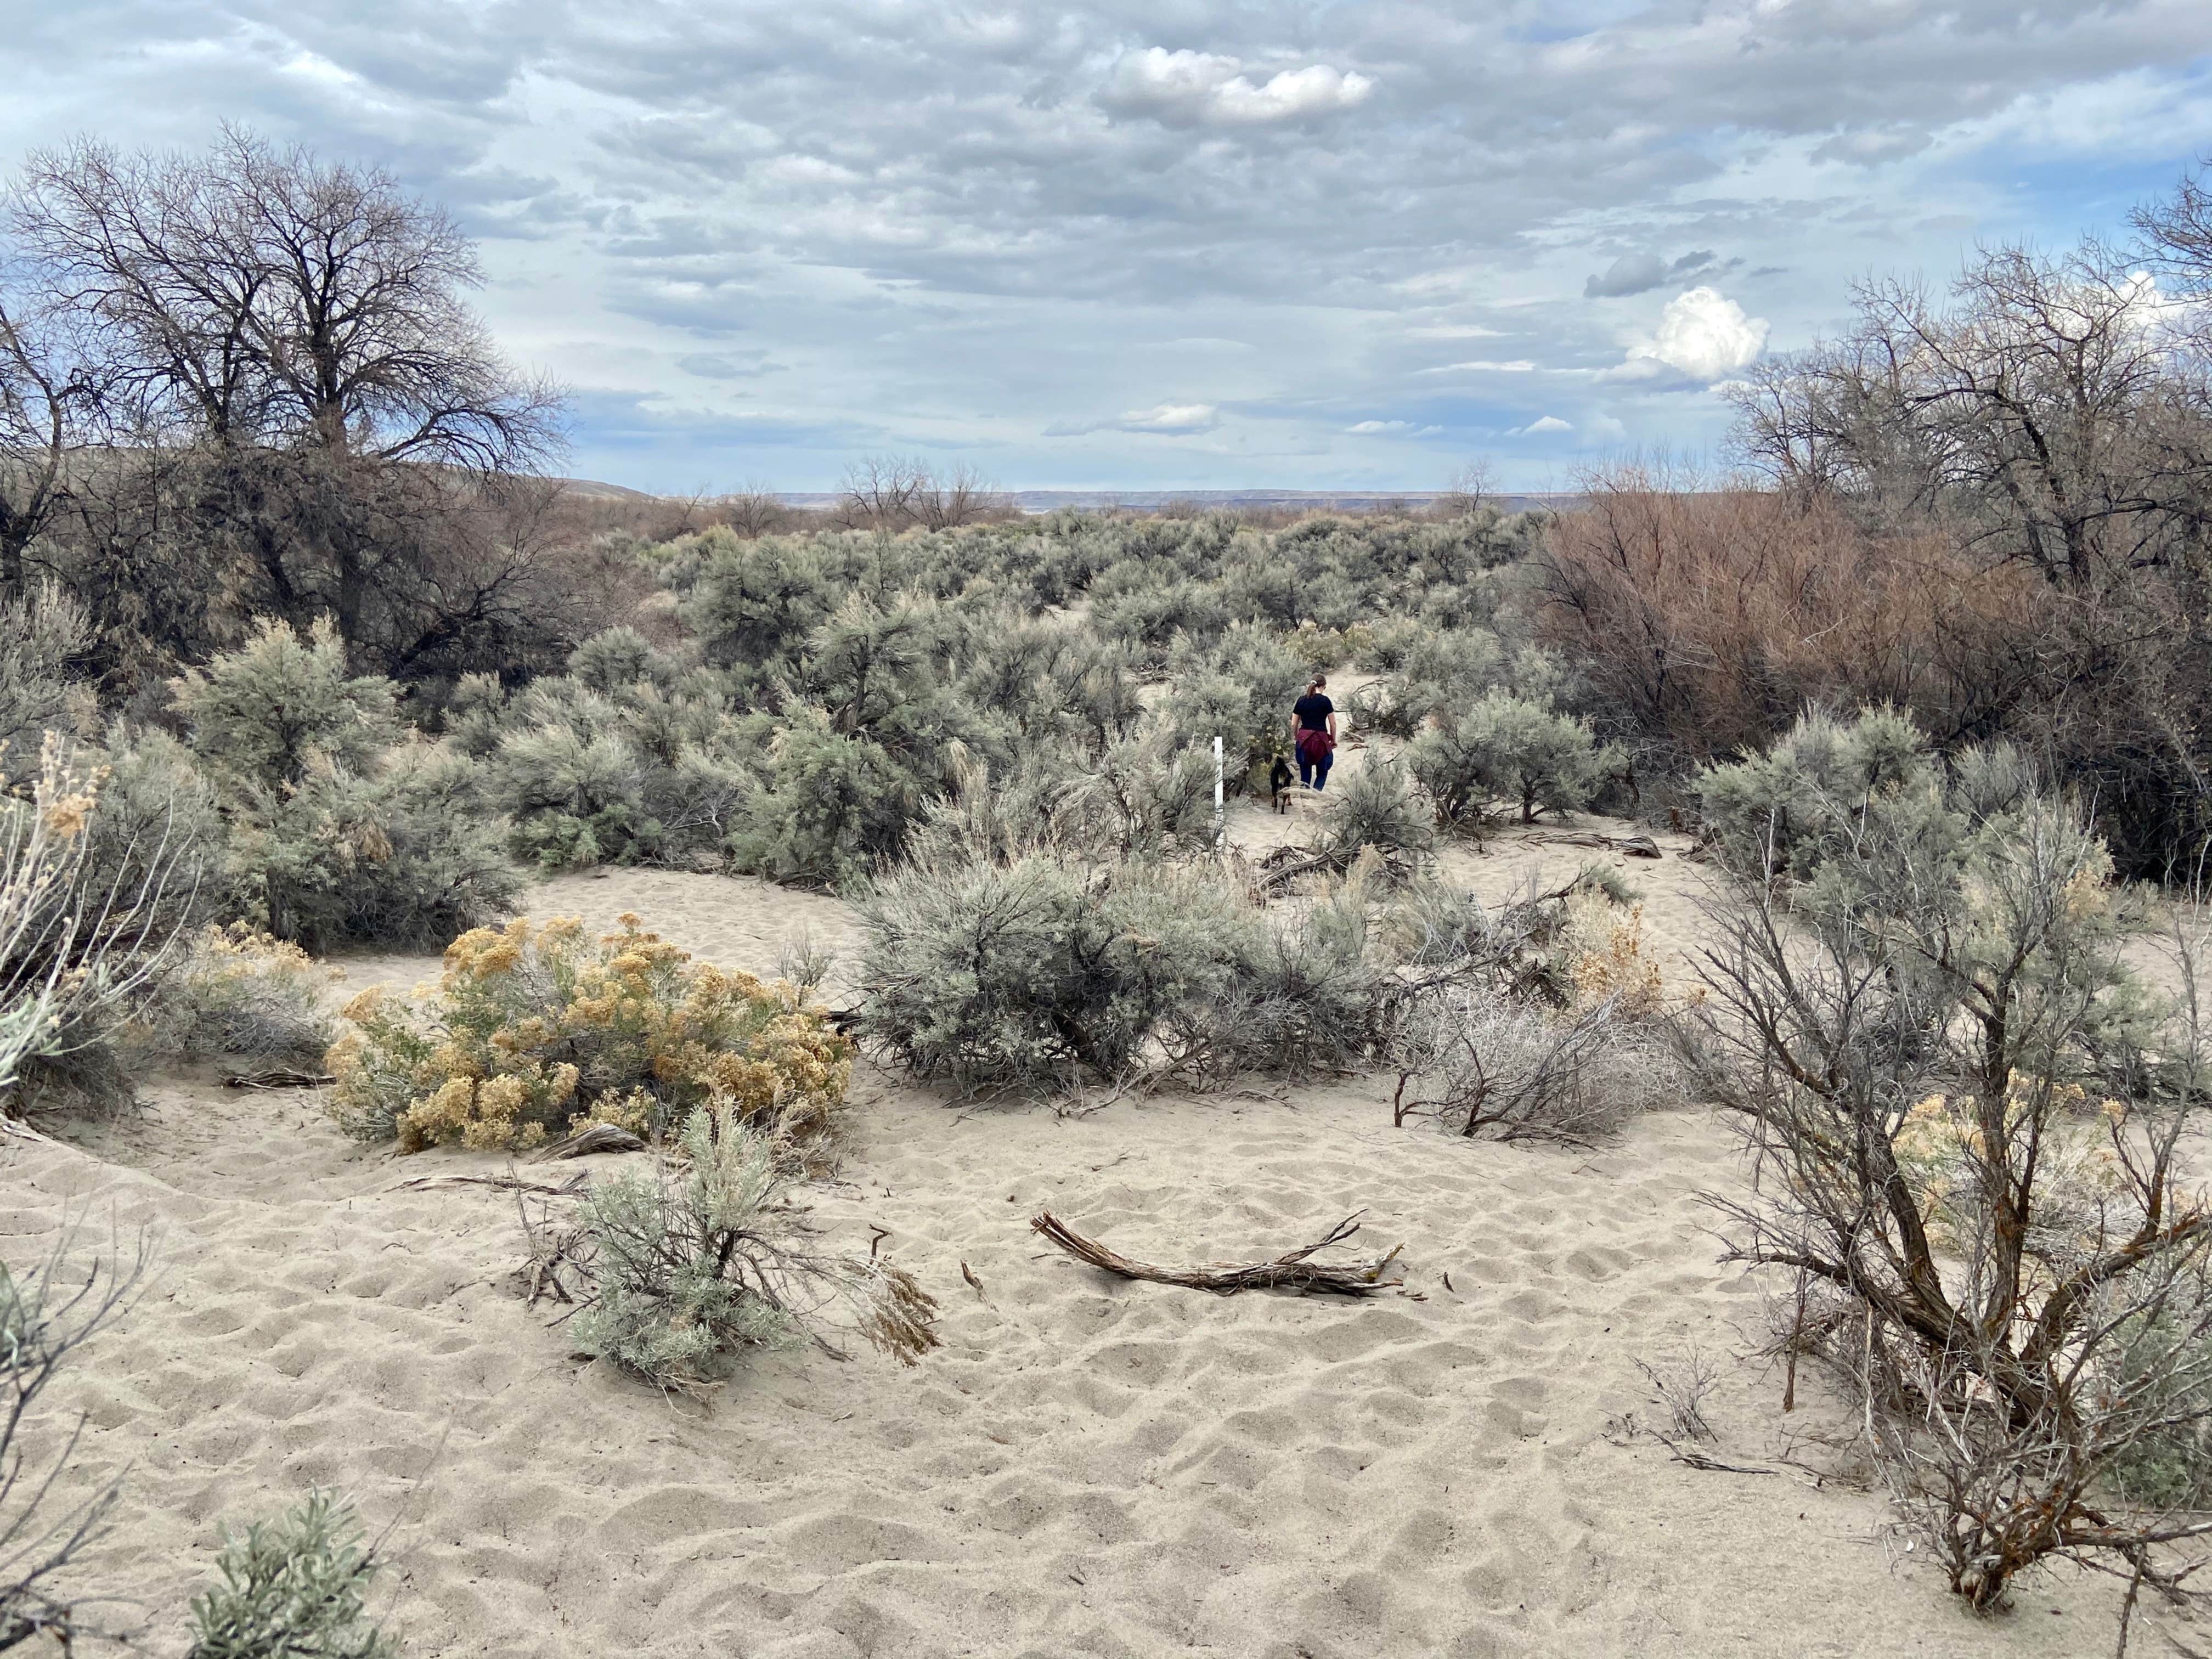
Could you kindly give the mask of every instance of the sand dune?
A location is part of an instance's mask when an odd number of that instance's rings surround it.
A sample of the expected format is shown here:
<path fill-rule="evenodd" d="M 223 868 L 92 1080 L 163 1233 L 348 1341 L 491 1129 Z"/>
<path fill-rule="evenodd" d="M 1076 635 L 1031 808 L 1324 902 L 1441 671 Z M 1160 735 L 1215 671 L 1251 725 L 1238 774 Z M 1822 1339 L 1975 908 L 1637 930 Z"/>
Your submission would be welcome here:
<path fill-rule="evenodd" d="M 1785 1420 L 1778 1376 L 1734 1361 L 1710 1411 L 1729 1450 L 1776 1474 L 1698 1473 L 1616 1420 L 1656 1414 L 1635 1360 L 1744 1353 L 1759 1339 L 1759 1297 L 1718 1255 L 1696 1193 L 1740 1181 L 1729 1140 L 1702 1111 L 1658 1114 L 1598 1153 L 1505 1148 L 1391 1127 L 1380 1081 L 1334 1079 L 1248 1095 L 1115 1102 L 1086 1116 L 967 1107 L 865 1068 L 855 1080 L 840 1178 L 806 1191 L 829 1236 L 862 1245 L 875 1226 L 943 1304 L 945 1347 L 917 1368 L 799 1353 L 757 1363 L 707 1407 L 679 1405 L 569 1354 L 560 1329 L 511 1293 L 520 1238 L 506 1194 L 422 1181 L 503 1168 L 502 1159 L 440 1152 L 398 1160 L 346 1143 L 305 1094 L 238 1097 L 191 1079 L 153 1086 L 149 1120 L 70 1146 L 15 1142 L 0 1193 L 0 1252 L 27 1256 L 70 1212 L 158 1230 L 161 1271 L 143 1302 L 57 1392 L 89 1415 L 76 1479 L 128 1472 L 116 1533 L 88 1565 L 86 1586 L 133 1599 L 155 1620 L 154 1652 L 178 1651 L 177 1616 L 211 1559 L 219 1521 L 276 1509 L 314 1482 L 350 1488 L 375 1522 L 397 1521 L 392 1617 L 417 1656 L 709 1655 L 808 1659 L 904 1655 L 2082 1654 L 2108 1644 L 2114 1592 L 2071 1571 L 2027 1587 L 2013 1615 L 1976 1621 L 1887 1532 L 1881 1499 L 1766 1461 L 1833 1407 L 1817 1397 Z M 1249 1294 L 1231 1299 L 1112 1279 L 1049 1251 L 1025 1224 L 1044 1206 L 1131 1254 L 1176 1261 L 1276 1254 L 1364 1207 L 1363 1244 L 1406 1243 L 1407 1291 L 1361 1304 Z M 532 908 L 604 922 L 631 908 L 704 955 L 767 971 L 789 930 L 844 938 L 842 906 L 740 879 L 625 872 L 548 883 Z M 1676 946 L 1694 936 L 1698 872 L 1674 859 L 1637 866 L 1655 934 Z M 1498 843 L 1466 869 L 1500 888 L 1581 849 Z M 428 977 L 428 957 L 354 962 L 355 981 Z M 1262 806 L 1240 805 L 1231 834 L 1249 846 L 1278 831 Z"/>

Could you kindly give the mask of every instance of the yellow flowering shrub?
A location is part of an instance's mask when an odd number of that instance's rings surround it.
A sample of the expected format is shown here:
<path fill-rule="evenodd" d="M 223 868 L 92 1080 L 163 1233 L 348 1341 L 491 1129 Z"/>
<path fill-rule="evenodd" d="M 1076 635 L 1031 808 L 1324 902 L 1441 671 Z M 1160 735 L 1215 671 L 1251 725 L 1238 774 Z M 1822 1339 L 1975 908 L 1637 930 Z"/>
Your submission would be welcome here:
<path fill-rule="evenodd" d="M 366 1139 L 395 1137 L 404 1152 L 445 1143 L 480 1149 L 532 1147 L 554 1133 L 601 1121 L 657 1136 L 708 1104 L 804 1138 L 821 1133 L 848 1085 L 852 1044 L 803 1007 L 793 988 L 699 962 L 623 915 L 619 931 L 592 940 L 573 917 L 472 930 L 447 947 L 440 981 L 404 999 L 372 988 L 343 1010 L 349 1028 L 330 1051 L 331 1112 L 349 1132 Z"/>
<path fill-rule="evenodd" d="M 1562 939 L 1561 959 L 1574 1005 L 1585 1007 L 1616 998 L 1619 1014 L 1629 1019 L 1656 1018 L 1663 1011 L 1662 983 L 1657 963 L 1648 952 L 1643 935 L 1643 908 L 1640 903 L 1621 908 L 1601 893 L 1584 890 L 1571 900 Z"/>

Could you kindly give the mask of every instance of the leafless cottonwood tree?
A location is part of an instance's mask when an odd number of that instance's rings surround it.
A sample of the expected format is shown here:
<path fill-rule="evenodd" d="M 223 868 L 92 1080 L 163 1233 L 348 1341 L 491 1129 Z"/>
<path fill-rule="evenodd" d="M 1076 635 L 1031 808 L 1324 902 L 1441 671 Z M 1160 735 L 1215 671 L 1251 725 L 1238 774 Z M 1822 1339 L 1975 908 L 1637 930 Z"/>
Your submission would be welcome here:
<path fill-rule="evenodd" d="M 918 458 L 866 457 L 848 466 L 836 517 L 847 527 L 891 532 L 914 527 L 943 531 L 986 520 L 1006 513 L 1005 502 L 977 471 L 963 464 L 940 473 Z"/>
<path fill-rule="evenodd" d="M 123 154 L 89 140 L 32 155 L 3 204 L 19 286 L 46 316 L 100 343 L 96 388 L 117 448 L 64 465 L 56 477 L 84 497 L 70 548 L 53 556 L 93 566 L 76 574 L 88 591 L 185 546 L 214 567 L 193 584 L 203 603 L 283 616 L 299 627 L 327 612 L 361 654 L 386 666 L 425 658 L 498 605 L 515 558 L 535 561 L 522 533 L 493 553 L 490 588 L 469 583 L 491 549 L 469 531 L 515 507 L 531 520 L 530 492 L 512 484 L 559 449 L 561 404 L 555 390 L 509 368 L 465 301 L 483 277 L 474 249 L 449 216 L 374 169 L 328 162 L 228 128 L 209 154 Z M 48 392 L 24 399 L 26 412 L 52 409 L 60 389 L 47 374 Z M 36 352 L 15 350 L 16 380 L 27 386 Z"/>
<path fill-rule="evenodd" d="M 13 296 L 0 289 L 0 599 L 18 597 L 25 591 L 25 551 L 70 501 L 71 457 L 99 439 L 101 393 L 98 368 L 78 320 L 33 295 Z"/>
<path fill-rule="evenodd" d="M 1829 1322 L 1828 1357 L 1857 1385 L 1875 1456 L 1906 1515 L 1974 1607 L 1996 1606 L 2019 1572 L 2063 1556 L 2181 1595 L 2196 1561 L 2182 1547 L 2212 1530 L 2212 1521 L 2130 1501 L 2114 1476 L 2212 1419 L 2212 1215 L 2176 1170 L 2176 1148 L 2203 1091 L 2206 1060 L 2191 950 L 2183 951 L 2182 995 L 2164 999 L 2134 977 L 2121 956 L 2133 928 L 2110 885 L 2109 856 L 2071 808 L 2036 796 L 1996 806 L 1947 799 L 1934 780 L 1843 799 L 1809 787 L 1793 817 L 1816 813 L 1834 851 L 1785 902 L 1777 868 L 1741 867 L 1700 968 L 1709 994 L 1683 1018 L 1683 1049 L 1704 1085 L 1741 1126 L 1755 1167 L 1753 1195 L 1710 1199 L 1729 1223 L 1731 1257 L 1829 1285 L 1844 1311 Z"/>

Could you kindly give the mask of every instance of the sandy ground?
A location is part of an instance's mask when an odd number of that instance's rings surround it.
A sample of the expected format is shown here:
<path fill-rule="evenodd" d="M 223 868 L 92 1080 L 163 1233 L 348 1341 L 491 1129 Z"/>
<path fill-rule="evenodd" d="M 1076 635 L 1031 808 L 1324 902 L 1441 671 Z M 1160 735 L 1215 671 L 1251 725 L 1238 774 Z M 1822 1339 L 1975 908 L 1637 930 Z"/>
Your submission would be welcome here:
<path fill-rule="evenodd" d="M 183 1603 L 208 1572 L 221 1522 L 278 1509 L 318 1482 L 354 1492 L 397 1560 L 382 1603 L 415 1656 L 709 1655 L 782 1659 L 962 1655 L 2074 1655 L 2109 1650 L 2115 1591 L 2069 1569 L 2027 1585 L 2009 1615 L 1975 1620 L 1889 1530 L 1881 1498 L 1769 1459 L 1835 1460 L 1802 1436 L 1832 1420 L 1814 1383 L 1785 1419 L 1779 1376 L 1746 1355 L 1763 1339 L 1760 1294 L 1719 1255 L 1697 1194 L 1741 1181 L 1725 1133 L 1700 1110 L 1656 1114 L 1597 1153 L 1506 1148 L 1392 1127 L 1378 1080 L 1111 1104 L 1079 1119 L 1039 1108 L 975 1109 L 864 1068 L 854 1083 L 841 1179 L 806 1189 L 819 1225 L 861 1248 L 874 1226 L 941 1301 L 945 1347 L 916 1368 L 804 1352 L 757 1363 L 708 1407 L 682 1406 L 570 1354 L 561 1331 L 512 1293 L 520 1240 L 507 1196 L 438 1179 L 501 1170 L 504 1160 L 439 1152 L 402 1161 L 348 1144 L 305 1093 L 239 1097 L 189 1079 L 152 1085 L 146 1121 L 79 1147 L 15 1142 L 0 1174 L 0 1256 L 33 1255 L 67 1215 L 155 1234 L 160 1265 L 143 1299 L 55 1391 L 88 1419 L 71 1480 L 125 1477 L 116 1528 L 82 1582 L 137 1605 L 152 1653 L 179 1653 Z M 1171 1261 L 1275 1255 L 1364 1207 L 1362 1244 L 1406 1244 L 1406 1291 L 1358 1304 L 1253 1294 L 1231 1299 L 1113 1279 L 1045 1249 L 1025 1224 L 1043 1206 L 1133 1255 Z M 772 972 L 782 939 L 802 926 L 835 944 L 850 926 L 837 902 L 718 877 L 626 873 L 548 883 L 532 908 L 603 922 L 629 908 L 714 960 Z M 1635 1360 L 1678 1369 L 1692 1346 L 1724 1363 L 1710 1415 L 1728 1456 L 1773 1474 L 1700 1473 L 1622 1424 L 1660 1415 Z M 1662 949 L 1695 942 L 1699 872 L 1675 859 L 1629 865 Z M 1504 838 L 1455 870 L 1497 892 L 1593 854 Z M 1240 804 L 1231 836 L 1253 850 L 1310 826 Z M 428 977 L 428 957 L 355 962 L 354 981 Z"/>

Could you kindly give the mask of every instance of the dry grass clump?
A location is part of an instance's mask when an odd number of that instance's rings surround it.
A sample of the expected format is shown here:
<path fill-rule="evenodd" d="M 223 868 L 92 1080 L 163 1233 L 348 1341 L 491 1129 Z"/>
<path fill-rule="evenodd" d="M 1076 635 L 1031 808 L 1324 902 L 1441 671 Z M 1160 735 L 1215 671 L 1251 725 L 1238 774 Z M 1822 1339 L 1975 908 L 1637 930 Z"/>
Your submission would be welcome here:
<path fill-rule="evenodd" d="M 173 944 L 174 917 L 163 901 L 171 888 L 190 883 L 165 843 L 152 845 L 121 868 L 105 868 L 96 856 L 94 827 L 107 771 L 76 760 L 51 732 L 43 743 L 35 775 L 0 796 L 0 1110 L 20 1115 L 39 1098 L 59 1096 L 95 1099 L 114 1092 L 109 1043 L 149 994 Z"/>
<path fill-rule="evenodd" d="M 238 921 L 227 926 L 210 925 L 194 938 L 137 1020 L 137 1047 L 162 1056 L 191 1060 L 216 1054 L 294 1060 L 319 1055 L 331 1046 L 336 1024 L 323 1007 L 323 992 L 344 978 L 343 970 L 318 964 L 302 948 Z"/>
<path fill-rule="evenodd" d="M 329 1109 L 344 1128 L 362 1139 L 397 1138 L 404 1152 L 447 1143 L 479 1150 L 537 1146 L 554 1131 L 600 1122 L 657 1136 L 708 1103 L 811 1139 L 823 1133 L 850 1079 L 851 1044 L 801 1006 L 795 990 L 699 962 L 623 915 L 620 931 L 589 940 L 574 918 L 473 930 L 449 945 L 435 996 L 396 1000 L 373 988 L 343 1011 L 352 1028 L 331 1048 L 327 1065 L 337 1079 Z"/>
<path fill-rule="evenodd" d="M 582 1197 L 575 1238 L 563 1246 L 563 1259 L 583 1267 L 592 1291 L 570 1326 L 583 1349 L 664 1388 L 693 1394 L 713 1385 L 749 1350 L 790 1347 L 811 1340 L 837 1354 L 817 1332 L 824 1308 L 840 1306 L 866 1340 L 909 1365 L 936 1345 L 933 1300 L 907 1272 L 887 1260 L 816 1252 L 784 1196 L 791 1151 L 775 1127 L 760 1126 L 732 1105 L 720 1103 L 690 1113 L 676 1138 L 676 1158 L 625 1167 L 594 1184 Z"/>
<path fill-rule="evenodd" d="M 1587 871 L 1564 889 L 1492 908 L 1425 884 L 1410 891 L 1385 930 L 1401 957 L 1400 1002 L 1389 1052 L 1397 1074 L 1393 1122 L 1426 1118 L 1459 1136 L 1587 1144 L 1669 1097 L 1678 1078 L 1662 1030 L 1667 1011 L 1657 968 L 1644 949 L 1640 906 L 1623 903 L 1601 883 L 1604 872 Z"/>

